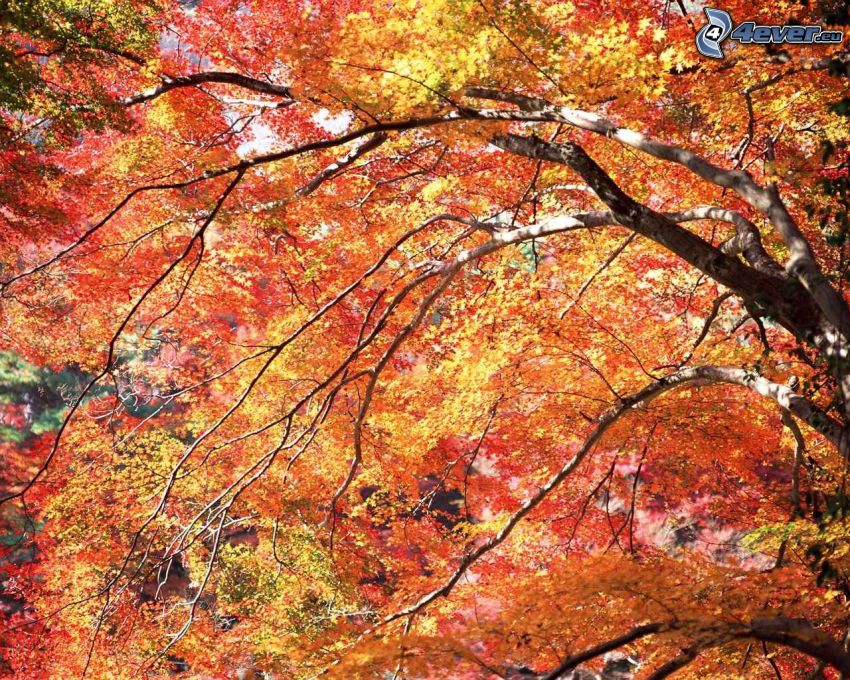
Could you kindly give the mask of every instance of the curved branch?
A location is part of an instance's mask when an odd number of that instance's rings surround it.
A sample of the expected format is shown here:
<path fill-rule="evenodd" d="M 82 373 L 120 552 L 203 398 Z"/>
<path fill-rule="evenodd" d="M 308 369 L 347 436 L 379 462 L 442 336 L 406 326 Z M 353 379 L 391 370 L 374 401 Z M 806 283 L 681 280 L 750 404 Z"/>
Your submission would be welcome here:
<path fill-rule="evenodd" d="M 574 456 L 556 473 L 524 502 L 499 531 L 462 558 L 457 568 L 441 586 L 428 593 L 409 606 L 383 618 L 378 625 L 385 625 L 400 618 L 416 614 L 438 598 L 447 596 L 471 565 L 505 541 L 519 522 L 545 500 L 579 465 L 612 425 L 634 409 L 644 406 L 657 397 L 674 388 L 687 385 L 705 385 L 713 383 L 726 383 L 740 385 L 772 400 L 807 423 L 833 443 L 846 458 L 848 449 L 848 432 L 836 421 L 787 386 L 772 382 L 761 376 L 741 369 L 712 366 L 701 366 L 681 370 L 667 377 L 653 382 L 629 396 L 622 398 L 619 404 L 598 417 L 594 428 Z"/>
<path fill-rule="evenodd" d="M 348 167 L 363 155 L 383 144 L 388 138 L 387 133 L 379 132 L 365 141 L 343 157 L 327 166 L 310 181 L 295 192 L 299 196 L 307 196 L 313 193 L 325 181 L 332 178 Z"/>
<path fill-rule="evenodd" d="M 288 100 L 293 100 L 291 89 L 287 86 L 280 85 L 234 72 L 210 71 L 175 77 L 162 76 L 162 83 L 156 87 L 122 100 L 124 106 L 132 106 L 152 100 L 169 91 L 185 87 L 194 87 L 207 83 L 218 83 L 234 85 L 238 87 L 260 93 L 284 97 Z"/>
<path fill-rule="evenodd" d="M 648 676 L 646 680 L 662 680 L 677 672 L 691 663 L 698 657 L 701 651 L 713 645 L 706 643 L 695 643 L 682 651 L 669 661 L 665 663 Z"/>
<path fill-rule="evenodd" d="M 335 517 L 336 506 L 355 478 L 362 459 L 362 438 L 363 426 L 381 373 L 407 337 L 411 334 L 420 326 L 428 311 L 440 295 L 449 285 L 460 269 L 459 263 L 447 269 L 434 289 L 425 297 L 414 316 L 393 339 L 377 363 L 369 372 L 370 378 L 366 388 L 362 403 L 357 415 L 354 426 L 354 455 L 346 478 L 332 497 L 330 513 L 331 517 Z"/>
<path fill-rule="evenodd" d="M 835 65 L 841 65 L 850 64 L 850 52 L 846 51 L 842 51 L 825 57 L 805 60 L 799 64 L 748 87 L 744 91 L 745 96 L 766 88 L 787 77 L 801 73 L 822 70 L 830 70 L 832 73 Z"/>
<path fill-rule="evenodd" d="M 764 308 L 798 338 L 812 338 L 820 331 L 821 316 L 806 290 L 794 281 L 782 279 L 775 274 L 746 266 L 743 262 L 715 247 L 697 235 L 679 226 L 674 220 L 713 218 L 729 220 L 747 237 L 745 244 L 751 257 L 769 268 L 769 261 L 763 261 L 764 252 L 751 233 L 743 217 L 730 211 L 705 207 L 672 215 L 672 219 L 641 204 L 625 193 L 597 163 L 577 144 L 548 142 L 535 136 L 527 137 L 509 134 L 496 136 L 491 140 L 494 145 L 518 155 L 564 164 L 574 169 L 606 204 L 617 222 L 655 241 L 722 284 L 734 290 L 747 301 L 754 302 L 757 308 Z"/>
<path fill-rule="evenodd" d="M 712 206 L 700 206 L 695 208 L 675 213 L 666 213 L 667 217 L 676 222 L 683 222 L 706 219 L 729 222 L 735 227 L 737 234 L 720 245 L 720 249 L 724 254 L 731 255 L 742 254 L 747 262 L 756 269 L 770 275 L 783 277 L 787 274 L 783 269 L 765 250 L 761 240 L 761 236 L 755 225 L 738 211 Z"/>
<path fill-rule="evenodd" d="M 580 664 L 650 635 L 681 629 L 689 624 L 695 626 L 698 633 L 702 632 L 703 636 L 690 645 L 678 655 L 658 668 L 648 677 L 657 680 L 667 677 L 692 662 L 703 650 L 721 645 L 737 639 L 752 639 L 779 644 L 794 649 L 834 667 L 843 673 L 850 671 L 850 655 L 840 644 L 814 627 L 805 620 L 779 616 L 754 619 L 747 624 L 711 623 L 688 622 L 676 620 L 665 622 L 655 622 L 638 626 L 620 636 L 568 657 L 555 668 L 538 677 L 538 680 L 556 680 Z"/>
<path fill-rule="evenodd" d="M 180 255 L 165 268 L 134 303 L 112 336 L 107 346 L 107 355 L 102 370 L 90 379 L 74 401 L 60 424 L 50 450 L 35 472 L 18 491 L 8 493 L 0 498 L 0 505 L 12 500 L 24 497 L 27 493 L 47 471 L 58 450 L 64 434 L 71 420 L 82 405 L 83 401 L 97 383 L 109 373 L 115 364 L 117 343 L 136 313 L 153 293 L 191 253 L 197 243 L 203 244 L 205 232 L 213 222 L 227 199 L 242 180 L 244 172 L 239 171 L 221 194 L 205 219 L 203 223 L 189 240 Z"/>
<path fill-rule="evenodd" d="M 732 189 L 745 201 L 767 216 L 789 249 L 790 256 L 786 266 L 787 271 L 797 277 L 810 293 L 825 316 L 845 337 L 850 337 L 850 309 L 845 301 L 828 283 L 820 269 L 808 241 L 794 221 L 774 188 L 761 186 L 745 171 L 720 168 L 692 151 L 650 138 L 636 131 L 621 127 L 596 114 L 567 107 L 557 107 L 543 100 L 516 94 L 508 94 L 487 88 L 471 87 L 465 91 L 466 96 L 509 102 L 526 111 L 549 116 L 551 121 L 560 122 L 607 137 L 659 159 L 681 165 L 705 180 L 723 188 Z"/>
<path fill-rule="evenodd" d="M 602 643 L 566 658 L 555 668 L 540 677 L 539 680 L 556 680 L 569 671 L 575 669 L 578 665 L 624 646 L 644 637 L 672 628 L 676 624 L 670 623 L 657 622 L 638 626 L 618 637 Z"/>
<path fill-rule="evenodd" d="M 543 122 L 553 119 L 551 115 L 537 112 L 461 109 L 441 115 L 406 119 L 368 125 L 332 138 L 313 141 L 294 147 L 245 159 L 238 162 L 209 169 L 197 175 L 174 182 L 143 185 L 132 190 L 100 220 L 89 228 L 71 244 L 64 247 L 48 259 L 0 282 L 0 293 L 17 281 L 48 268 L 85 243 L 123 209 L 136 196 L 147 192 L 177 190 L 233 173 L 247 170 L 311 152 L 338 147 L 365 137 L 375 137 L 390 132 L 400 132 L 471 120 L 486 122 L 514 121 Z M 607 225 L 614 218 L 608 217 Z"/>
<path fill-rule="evenodd" d="M 0 282 L 0 293 L 16 282 L 51 266 L 83 244 L 120 212 L 136 196 L 149 192 L 185 189 L 196 184 L 234 173 L 243 173 L 254 168 L 311 152 L 334 148 L 362 138 L 389 132 L 400 132 L 470 120 L 477 120 L 494 122 L 520 119 L 538 121 L 543 120 L 535 114 L 528 115 L 502 111 L 474 111 L 465 109 L 440 115 L 412 118 L 368 125 L 332 138 L 316 140 L 283 150 L 254 156 L 237 162 L 212 168 L 183 180 L 169 183 L 146 184 L 131 190 L 99 221 L 88 229 L 70 245 L 66 246 L 48 259 Z"/>
<path fill-rule="evenodd" d="M 807 655 L 820 660 L 836 668 L 844 675 L 850 675 L 850 654 L 838 643 L 802 619 L 795 619 L 780 616 L 754 619 L 746 630 L 736 637 L 750 637 L 767 642 L 772 642 L 795 649 Z"/>

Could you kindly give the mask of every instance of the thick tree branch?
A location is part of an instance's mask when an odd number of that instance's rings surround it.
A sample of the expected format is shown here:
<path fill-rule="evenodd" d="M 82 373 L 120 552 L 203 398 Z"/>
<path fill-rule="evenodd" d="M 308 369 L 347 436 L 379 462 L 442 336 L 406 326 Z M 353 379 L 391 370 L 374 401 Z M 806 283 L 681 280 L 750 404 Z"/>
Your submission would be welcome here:
<path fill-rule="evenodd" d="M 827 319 L 845 338 L 850 336 L 850 309 L 845 301 L 828 283 L 821 271 L 808 242 L 790 215 L 776 192 L 755 182 L 749 174 L 743 171 L 722 169 L 692 151 L 649 138 L 638 132 L 620 127 L 596 114 L 566 107 L 556 107 L 543 100 L 479 87 L 466 89 L 466 96 L 509 102 L 528 112 L 549 115 L 550 121 L 563 123 L 608 137 L 659 159 L 682 165 L 700 177 L 721 187 L 734 190 L 741 198 L 767 216 L 789 249 L 790 254 L 786 269 L 799 279 L 812 296 Z"/>
<path fill-rule="evenodd" d="M 751 639 L 778 644 L 794 649 L 834 667 L 843 673 L 850 673 L 850 654 L 837 642 L 814 627 L 805 620 L 779 616 L 754 619 L 747 624 L 685 622 L 677 620 L 640 625 L 620 636 L 568 657 L 555 668 L 540 676 L 537 680 L 556 680 L 580 664 L 648 636 L 660 633 L 693 628 L 698 636 L 696 641 L 671 660 L 658 668 L 649 677 L 658 680 L 667 677 L 692 662 L 702 650 L 724 644 L 737 639 Z"/>
<path fill-rule="evenodd" d="M 666 213 L 667 217 L 676 222 L 683 222 L 708 219 L 729 222 L 735 227 L 737 234 L 720 245 L 720 250 L 727 255 L 742 254 L 747 262 L 756 269 L 770 275 L 784 277 L 786 272 L 766 251 L 763 246 L 760 233 L 754 224 L 737 211 L 711 206 L 701 206 L 692 209 L 674 213 Z"/>
<path fill-rule="evenodd" d="M 738 633 L 737 637 L 749 637 L 790 647 L 807 655 L 825 662 L 837 669 L 844 675 L 850 674 L 850 655 L 839 643 L 815 628 L 805 620 L 785 617 L 766 617 L 752 620 L 748 628 Z"/>
<path fill-rule="evenodd" d="M 713 217 L 730 221 L 745 234 L 747 253 L 770 271 L 770 262 L 742 218 L 722 209 L 699 208 L 669 217 L 649 209 L 628 196 L 581 147 L 573 143 L 551 143 L 534 136 L 526 137 L 510 134 L 495 136 L 492 141 L 496 146 L 519 155 L 568 165 L 580 175 L 610 209 L 615 220 L 665 247 L 717 281 L 735 291 L 758 309 L 773 316 L 797 337 L 811 339 L 818 333 L 821 319 L 808 294 L 793 281 L 785 280 L 774 274 L 749 267 L 691 232 L 677 225 L 675 219 L 699 219 Z"/>
<path fill-rule="evenodd" d="M 579 665 L 647 636 L 661 632 L 675 626 L 675 623 L 657 622 L 638 626 L 618 637 L 602 643 L 566 658 L 556 667 L 544 675 L 540 676 L 539 680 L 556 680 L 566 673 L 574 669 Z"/>
<path fill-rule="evenodd" d="M 260 93 L 283 97 L 291 101 L 293 97 L 289 87 L 258 79 L 234 72 L 210 71 L 181 76 L 162 76 L 162 83 L 156 87 L 123 100 L 122 103 L 127 106 L 131 106 L 149 101 L 165 93 L 178 88 L 193 87 L 208 83 L 218 83 L 234 85 L 238 87 Z"/>
<path fill-rule="evenodd" d="M 317 140 L 279 151 L 255 156 L 238 162 L 209 169 L 201 173 L 179 181 L 139 186 L 127 193 L 106 216 L 90 227 L 76 240 L 46 260 L 0 282 L 0 293 L 18 280 L 28 277 L 51 266 L 85 243 L 128 205 L 135 197 L 148 192 L 178 190 L 236 172 L 245 171 L 261 166 L 315 151 L 338 147 L 363 138 L 393 132 L 399 132 L 471 120 L 479 120 L 485 122 L 516 121 L 541 122 L 552 120 L 552 116 L 547 113 L 516 111 L 462 109 L 440 115 L 407 119 L 367 125 L 334 138 Z"/>

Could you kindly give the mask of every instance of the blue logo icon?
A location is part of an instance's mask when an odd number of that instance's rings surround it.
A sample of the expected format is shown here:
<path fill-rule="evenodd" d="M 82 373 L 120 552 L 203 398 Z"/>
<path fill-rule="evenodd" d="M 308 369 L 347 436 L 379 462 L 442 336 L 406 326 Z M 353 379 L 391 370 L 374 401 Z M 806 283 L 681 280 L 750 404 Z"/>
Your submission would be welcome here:
<path fill-rule="evenodd" d="M 701 55 L 713 58 L 720 59 L 725 57 L 720 45 L 732 32 L 733 24 L 731 15 L 727 11 L 711 8 L 704 8 L 705 13 L 709 22 L 699 31 L 696 37 L 696 46 Z"/>
<path fill-rule="evenodd" d="M 721 44 L 728 39 L 744 44 L 767 44 L 771 43 L 808 44 L 840 44 L 843 39 L 843 31 L 824 30 L 820 25 L 758 25 L 751 21 L 746 21 L 734 27 L 731 14 L 723 10 L 707 7 L 703 9 L 709 22 L 701 28 L 695 39 L 697 50 L 704 56 L 721 60 L 724 56 Z"/>

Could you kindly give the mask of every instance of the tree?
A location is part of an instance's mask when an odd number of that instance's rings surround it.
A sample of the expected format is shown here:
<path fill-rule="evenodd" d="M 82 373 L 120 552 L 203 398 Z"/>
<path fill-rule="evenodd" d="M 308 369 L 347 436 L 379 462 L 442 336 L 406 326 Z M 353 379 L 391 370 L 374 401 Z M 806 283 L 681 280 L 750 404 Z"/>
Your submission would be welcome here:
<path fill-rule="evenodd" d="M 393 3 L 202 1 L 3 4 L 6 62 L 0 95 L 3 121 L 73 132 L 45 142 L 32 134 L 3 133 L 0 321 L 3 437 L 3 587 L 5 671 L 20 677 L 425 677 L 712 677 L 831 677 L 850 673 L 846 463 L 850 447 L 847 95 L 850 53 L 838 46 L 729 46 L 725 61 L 700 58 L 693 43 L 701 18 L 683 3 L 432 0 Z M 843 20 L 836 8 L 781 1 L 766 7 L 736 1 L 724 7 L 738 20 L 801 24 Z"/>

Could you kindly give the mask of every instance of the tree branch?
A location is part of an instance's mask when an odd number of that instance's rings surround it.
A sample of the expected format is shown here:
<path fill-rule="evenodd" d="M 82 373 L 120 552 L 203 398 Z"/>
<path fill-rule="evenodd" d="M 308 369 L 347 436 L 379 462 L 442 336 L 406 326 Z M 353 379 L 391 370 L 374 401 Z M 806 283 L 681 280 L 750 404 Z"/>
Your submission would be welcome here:
<path fill-rule="evenodd" d="M 706 219 L 729 222 L 735 227 L 737 234 L 720 245 L 720 249 L 724 254 L 731 255 L 742 254 L 747 262 L 756 269 L 768 274 L 785 278 L 786 274 L 782 267 L 765 251 L 761 239 L 761 235 L 755 225 L 739 212 L 719 207 L 707 206 L 701 206 L 676 213 L 666 213 L 667 217 L 676 222 L 683 222 Z"/>
<path fill-rule="evenodd" d="M 534 136 L 526 137 L 509 134 L 494 136 L 491 143 L 510 152 L 535 159 L 541 159 L 568 165 L 580 175 L 610 209 L 614 219 L 619 223 L 659 243 L 720 283 L 734 290 L 757 308 L 776 317 L 782 325 L 799 338 L 812 339 L 820 331 L 821 315 L 804 289 L 793 282 L 748 266 L 675 223 L 676 218 L 698 219 L 712 217 L 729 220 L 746 235 L 746 248 L 751 257 L 771 270 L 769 260 L 762 260 L 766 255 L 750 232 L 745 220 L 729 211 L 704 207 L 672 215 L 673 219 L 642 205 L 626 194 L 594 160 L 579 145 L 572 143 L 551 143 Z"/>
<path fill-rule="evenodd" d="M 614 423 L 633 410 L 643 406 L 668 391 L 680 386 L 725 383 L 739 385 L 774 401 L 814 428 L 838 448 L 846 458 L 848 450 L 848 432 L 838 423 L 803 397 L 793 392 L 790 387 L 772 382 L 757 374 L 736 368 L 711 366 L 700 366 L 681 370 L 667 377 L 653 382 L 629 396 L 623 397 L 618 405 L 600 415 L 593 430 L 573 457 L 556 473 L 524 502 L 499 531 L 463 557 L 455 570 L 442 585 L 423 596 L 415 603 L 382 619 L 379 625 L 385 625 L 396 620 L 419 612 L 438 598 L 447 596 L 471 565 L 505 541 L 519 522 L 545 500 L 579 465 Z"/>
<path fill-rule="evenodd" d="M 127 106 L 131 106 L 146 102 L 172 90 L 185 87 L 194 87 L 207 83 L 220 83 L 233 85 L 256 92 L 284 97 L 288 100 L 293 100 L 292 92 L 288 86 L 280 85 L 234 72 L 210 71 L 181 76 L 162 76 L 162 83 L 156 87 L 123 100 L 122 103 Z"/>
<path fill-rule="evenodd" d="M 368 152 L 376 148 L 385 142 L 388 138 L 387 133 L 379 132 L 374 135 L 356 147 L 350 152 L 335 162 L 327 166 L 320 172 L 309 182 L 296 191 L 296 195 L 301 196 L 307 196 L 314 192 L 322 183 L 338 174 Z"/>
<path fill-rule="evenodd" d="M 702 650 L 724 644 L 736 639 L 752 639 L 779 644 L 794 649 L 834 667 L 843 673 L 850 673 L 850 656 L 840 644 L 814 627 L 805 620 L 779 616 L 754 619 L 747 624 L 713 623 L 686 622 L 682 621 L 656 622 L 635 627 L 625 634 L 567 658 L 551 671 L 539 676 L 538 680 L 555 680 L 584 662 L 653 634 L 682 629 L 691 624 L 701 636 L 678 655 L 658 668 L 648 677 L 657 680 L 667 677 L 692 662 Z"/>
<path fill-rule="evenodd" d="M 618 637 L 590 648 L 566 658 L 555 668 L 540 677 L 539 680 L 556 680 L 569 671 L 573 670 L 580 664 L 598 657 L 644 637 L 669 629 L 676 624 L 656 622 L 635 627 L 630 631 Z"/>
<path fill-rule="evenodd" d="M 560 122 L 607 137 L 659 159 L 682 165 L 698 176 L 721 187 L 734 190 L 741 198 L 767 216 L 789 249 L 790 256 L 786 266 L 787 271 L 797 277 L 810 293 L 827 319 L 845 338 L 850 336 L 850 309 L 845 301 L 828 283 L 823 275 L 807 240 L 791 217 L 777 193 L 756 183 L 749 174 L 743 171 L 722 169 L 692 151 L 651 139 L 638 132 L 620 127 L 596 114 L 566 107 L 556 107 L 543 100 L 479 87 L 470 87 L 464 92 L 467 96 L 513 103 L 529 113 L 548 114 L 552 122 Z"/>

